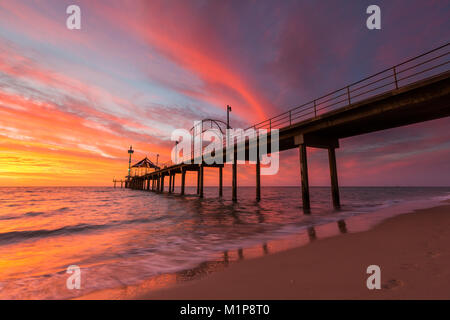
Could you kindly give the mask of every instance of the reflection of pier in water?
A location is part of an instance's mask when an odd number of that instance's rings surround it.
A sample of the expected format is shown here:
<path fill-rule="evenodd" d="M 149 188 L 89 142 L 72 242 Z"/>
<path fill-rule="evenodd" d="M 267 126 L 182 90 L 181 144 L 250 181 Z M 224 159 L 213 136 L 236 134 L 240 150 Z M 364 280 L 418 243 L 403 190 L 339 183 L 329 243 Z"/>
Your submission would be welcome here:
<path fill-rule="evenodd" d="M 316 231 L 316 229 L 313 225 L 312 227 L 308 227 L 307 230 L 308 237 L 310 241 L 310 242 L 314 241 L 318 239 Z M 345 220 L 342 219 L 338 221 L 337 222 L 338 229 L 340 234 L 344 234 L 348 232 L 347 230 L 347 226 L 346 225 Z"/>
<path fill-rule="evenodd" d="M 295 241 L 289 245 L 277 244 L 277 240 L 270 241 L 258 246 L 249 248 L 224 251 L 216 260 L 201 263 L 196 267 L 186 270 L 173 273 L 159 275 L 146 280 L 140 286 L 128 286 L 117 290 L 116 296 L 124 298 L 134 297 L 140 294 L 148 293 L 148 290 L 154 290 L 169 287 L 177 283 L 199 279 L 213 272 L 221 270 L 233 263 L 239 261 L 239 257 L 246 259 L 261 257 L 273 252 L 277 252 L 294 247 L 302 246 L 317 239 L 317 235 L 316 228 L 312 228 L 315 230 L 310 233 L 316 235 L 316 238 L 311 239 L 308 232 L 304 233 L 302 238 L 296 242 Z M 331 233 L 334 235 L 347 233 L 347 226 L 345 220 L 340 220 L 335 223 L 328 224 L 337 228 Z M 99 295 L 95 295 L 93 299 L 99 299 Z M 106 295 L 105 298 L 110 298 L 110 295 Z M 320 228 L 325 225 L 316 227 Z M 325 237 L 331 234 L 326 234 Z"/>
<path fill-rule="evenodd" d="M 207 261 L 200 263 L 197 267 L 182 271 L 176 273 L 177 281 L 183 281 L 195 279 L 202 277 L 212 272 L 217 271 L 223 268 L 228 266 L 230 263 L 243 260 L 245 259 L 244 250 L 243 248 L 239 248 L 233 252 L 237 256 L 233 259 L 230 257 L 233 251 L 229 250 L 224 251 L 221 258 L 213 261 Z M 259 256 L 265 255 L 269 253 L 267 243 L 263 243 L 261 246 L 261 250 Z M 255 250 L 253 248 L 247 250 Z M 258 255 L 254 255 L 254 257 L 258 257 Z"/>
<path fill-rule="evenodd" d="M 270 253 L 268 243 L 264 242 L 262 245 L 248 248 L 239 248 L 235 250 L 227 250 L 222 253 L 221 258 L 213 261 L 207 261 L 199 264 L 197 267 L 176 273 L 177 281 L 185 281 L 200 278 L 209 274 L 212 272 L 220 270 L 228 266 L 232 263 L 241 261 L 245 259 L 261 257 Z M 338 234 L 345 234 L 348 232 L 345 220 L 340 220 L 336 222 Z M 318 239 L 315 227 L 309 227 L 306 231 L 309 241 L 312 242 Z M 285 250 L 287 248 L 274 248 L 275 252 Z M 246 252 L 251 252 L 247 258 Z"/>

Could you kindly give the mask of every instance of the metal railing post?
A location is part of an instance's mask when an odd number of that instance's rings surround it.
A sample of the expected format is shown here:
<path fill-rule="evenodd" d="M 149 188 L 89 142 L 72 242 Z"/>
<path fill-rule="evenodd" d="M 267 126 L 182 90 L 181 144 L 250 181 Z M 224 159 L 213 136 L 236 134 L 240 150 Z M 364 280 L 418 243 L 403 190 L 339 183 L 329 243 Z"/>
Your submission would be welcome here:
<path fill-rule="evenodd" d="M 349 105 L 351 105 L 351 101 L 350 94 L 349 86 L 347 86 L 347 91 L 348 101 Z"/>
<path fill-rule="evenodd" d="M 317 100 L 314 100 L 314 112 L 316 118 L 317 116 L 316 101 Z"/>
<path fill-rule="evenodd" d="M 396 67 L 393 67 L 394 76 L 396 89 L 400 88 L 398 86 L 397 74 L 396 71 Z"/>

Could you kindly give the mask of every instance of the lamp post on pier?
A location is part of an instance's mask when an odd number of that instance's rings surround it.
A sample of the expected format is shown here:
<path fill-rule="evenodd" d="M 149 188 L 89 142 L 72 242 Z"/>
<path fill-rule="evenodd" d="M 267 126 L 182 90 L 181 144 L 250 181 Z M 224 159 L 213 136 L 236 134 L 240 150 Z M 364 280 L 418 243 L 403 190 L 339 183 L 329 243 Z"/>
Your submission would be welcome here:
<path fill-rule="evenodd" d="M 233 202 L 237 201 L 237 147 L 234 143 L 234 136 L 233 138 L 233 142 L 231 145 L 233 149 L 233 153 L 232 174 L 232 198 Z M 229 132 L 230 127 L 229 122 L 229 113 L 232 111 L 231 106 L 227 105 L 227 150 L 230 146 L 229 139 L 230 139 Z"/>
<path fill-rule="evenodd" d="M 230 129 L 229 120 L 229 114 L 232 110 L 231 106 L 227 105 L 227 147 L 229 143 L 229 132 L 228 130 Z"/>
<path fill-rule="evenodd" d="M 128 180 L 130 180 L 131 174 L 131 159 L 132 155 L 134 152 L 134 150 L 133 150 L 131 145 L 130 144 L 130 149 L 128 151 L 129 157 L 129 161 L 128 176 Z"/>

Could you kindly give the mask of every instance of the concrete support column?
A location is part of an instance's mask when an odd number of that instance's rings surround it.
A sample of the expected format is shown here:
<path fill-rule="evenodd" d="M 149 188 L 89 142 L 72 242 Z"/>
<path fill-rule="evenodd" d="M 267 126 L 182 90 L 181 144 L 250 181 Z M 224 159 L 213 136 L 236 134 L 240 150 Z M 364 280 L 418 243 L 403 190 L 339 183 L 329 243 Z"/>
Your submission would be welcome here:
<path fill-rule="evenodd" d="M 219 197 L 222 197 L 223 195 L 223 167 L 219 167 Z"/>
<path fill-rule="evenodd" d="M 200 179 L 200 186 L 199 197 L 202 198 L 203 198 L 204 193 L 204 166 L 202 165 L 200 165 L 200 169 L 199 173 Z"/>
<path fill-rule="evenodd" d="M 169 191 L 167 192 L 172 193 L 172 184 L 173 174 L 169 172 Z"/>
<path fill-rule="evenodd" d="M 257 151 L 256 170 L 256 200 L 259 201 L 260 201 L 261 197 L 261 193 L 260 174 L 260 164 L 259 145 L 259 141 L 257 141 Z"/>
<path fill-rule="evenodd" d="M 176 173 L 173 174 L 172 183 L 172 192 L 174 192 L 175 187 L 175 183 Z"/>
<path fill-rule="evenodd" d="M 197 195 L 200 194 L 200 168 L 199 166 L 197 173 Z"/>
<path fill-rule="evenodd" d="M 329 163 L 330 170 L 331 184 L 332 194 L 333 204 L 334 208 L 339 209 L 340 207 L 340 201 L 339 190 L 337 172 L 336 159 L 335 152 L 335 148 L 331 147 L 329 149 L 328 147 Z"/>
<path fill-rule="evenodd" d="M 165 179 L 164 174 L 162 174 L 161 177 L 161 190 L 160 190 L 163 194 L 164 190 L 164 177 Z"/>
<path fill-rule="evenodd" d="M 309 185 L 308 177 L 307 160 L 307 155 L 306 144 L 300 144 L 299 147 L 300 161 L 301 173 L 301 177 L 302 197 L 303 209 L 305 213 L 309 213 L 310 209 Z"/>
<path fill-rule="evenodd" d="M 232 166 L 232 199 L 233 201 L 237 201 L 237 147 L 238 146 L 234 145 L 233 163 Z"/>
<path fill-rule="evenodd" d="M 181 186 L 181 195 L 184 195 L 185 193 L 185 181 L 186 173 L 185 169 L 182 169 Z"/>

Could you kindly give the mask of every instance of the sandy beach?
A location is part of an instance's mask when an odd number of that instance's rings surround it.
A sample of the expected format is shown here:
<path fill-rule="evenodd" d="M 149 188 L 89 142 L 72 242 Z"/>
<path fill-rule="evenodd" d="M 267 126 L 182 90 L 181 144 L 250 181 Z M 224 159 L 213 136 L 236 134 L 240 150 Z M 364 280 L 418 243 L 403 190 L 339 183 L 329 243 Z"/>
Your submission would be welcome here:
<path fill-rule="evenodd" d="M 171 287 L 152 291 L 133 297 L 140 299 L 450 299 L 450 206 L 447 202 L 437 207 L 419 210 L 387 219 L 368 231 L 356 233 L 349 233 L 312 242 L 304 246 L 232 264 L 222 271 L 213 273 L 201 279 L 188 282 Z M 381 278 L 382 290 L 367 290 L 366 281 L 369 276 L 366 272 L 368 265 L 378 265 L 381 269 Z"/>

